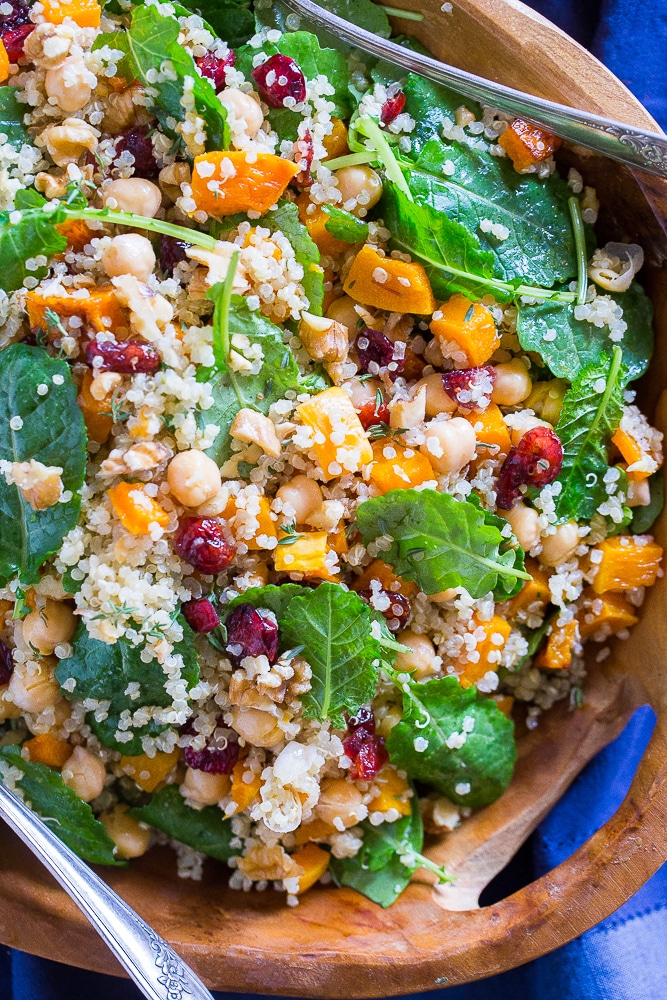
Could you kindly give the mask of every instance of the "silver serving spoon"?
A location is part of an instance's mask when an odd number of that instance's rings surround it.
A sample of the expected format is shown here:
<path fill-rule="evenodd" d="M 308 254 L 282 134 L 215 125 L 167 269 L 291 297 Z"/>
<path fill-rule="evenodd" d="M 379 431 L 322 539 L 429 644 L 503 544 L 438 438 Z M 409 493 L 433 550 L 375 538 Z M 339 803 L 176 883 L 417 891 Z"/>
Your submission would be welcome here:
<path fill-rule="evenodd" d="M 83 912 L 144 995 L 151 1000 L 213 1000 L 212 995 L 200 980 L 163 939 L 150 927 L 82 861 L 12 792 L 0 782 L 0 816 L 41 861 Z"/>
<path fill-rule="evenodd" d="M 282 0 L 291 10 L 362 50 L 435 82 L 450 86 L 463 95 L 545 127 L 560 137 L 611 158 L 667 179 L 667 135 L 655 133 L 540 98 L 469 73 L 403 47 L 365 30 L 331 13 L 309 0 Z"/>

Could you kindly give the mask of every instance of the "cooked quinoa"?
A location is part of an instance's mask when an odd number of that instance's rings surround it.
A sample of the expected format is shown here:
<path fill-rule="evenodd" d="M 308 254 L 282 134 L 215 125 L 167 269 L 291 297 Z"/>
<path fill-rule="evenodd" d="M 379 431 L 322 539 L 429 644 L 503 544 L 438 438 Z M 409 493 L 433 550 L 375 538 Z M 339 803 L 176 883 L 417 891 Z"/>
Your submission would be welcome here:
<path fill-rule="evenodd" d="M 179 876 L 202 879 L 205 855 L 228 863 L 231 887 L 284 890 L 289 906 L 316 881 L 348 885 L 389 906 L 420 866 L 448 878 L 422 855 L 423 831 L 443 836 L 505 791 L 515 762 L 514 726 L 533 728 L 556 701 L 585 704 L 584 643 L 595 642 L 602 661 L 612 637 L 624 639 L 660 569 L 662 551 L 649 533 L 661 506 L 662 435 L 649 424 L 631 385 L 649 364 L 651 307 L 635 278 L 644 256 L 634 243 L 592 249 L 599 201 L 576 170 L 562 182 L 553 157 L 560 142 L 542 129 L 463 102 L 417 77 L 399 78 L 322 42 L 265 2 L 240 11 L 221 36 L 186 4 L 83 0 L 9 1 L 0 5 L 0 103 L 8 132 L 0 134 L 0 376 L 6 391 L 0 405 L 0 775 L 90 861 L 118 865 L 159 843 L 174 844 Z"/>

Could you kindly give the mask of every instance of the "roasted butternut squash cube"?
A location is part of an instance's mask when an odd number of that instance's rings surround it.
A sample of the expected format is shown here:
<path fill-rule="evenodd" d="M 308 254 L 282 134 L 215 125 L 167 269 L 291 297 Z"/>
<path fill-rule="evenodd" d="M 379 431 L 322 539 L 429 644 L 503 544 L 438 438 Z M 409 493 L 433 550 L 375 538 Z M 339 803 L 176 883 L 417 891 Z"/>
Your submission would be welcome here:
<path fill-rule="evenodd" d="M 6 48 L 1 38 L 0 39 L 0 83 L 4 83 L 8 78 L 9 74 L 10 62 Z"/>
<path fill-rule="evenodd" d="M 50 734 L 46 733 L 37 735 L 24 743 L 22 749 L 28 752 L 30 761 L 43 764 L 52 768 L 61 769 L 72 754 L 73 748 L 69 742 L 55 738 Z"/>
<path fill-rule="evenodd" d="M 46 21 L 55 24 L 62 24 L 65 18 L 70 18 L 82 28 L 96 28 L 100 26 L 101 16 L 101 8 L 97 0 L 43 0 L 43 13 Z"/>
<path fill-rule="evenodd" d="M 112 394 L 100 400 L 94 397 L 91 392 L 91 386 L 93 382 L 92 372 L 88 369 L 84 374 L 77 401 L 83 415 L 89 439 L 103 445 L 110 435 L 113 425 L 113 420 L 111 414 L 111 404 Z"/>
<path fill-rule="evenodd" d="M 123 481 L 107 491 L 110 500 L 115 513 L 125 529 L 135 535 L 148 534 L 152 525 L 156 524 L 163 528 L 169 523 L 169 515 L 153 498 L 148 495 L 141 484 L 135 484 Z"/>
<path fill-rule="evenodd" d="M 523 172 L 533 165 L 546 159 L 562 145 L 561 139 L 539 126 L 530 123 L 522 119 L 515 119 L 500 137 L 498 143 L 506 152 L 518 172 Z"/>
<path fill-rule="evenodd" d="M 356 302 L 392 312 L 423 314 L 432 314 L 436 306 L 429 279 L 422 265 L 382 256 L 373 247 L 366 245 L 359 251 L 352 264 L 344 283 L 344 291 Z"/>
<path fill-rule="evenodd" d="M 478 682 L 489 671 L 497 672 L 500 661 L 502 650 L 508 640 L 511 630 L 510 623 L 499 616 L 495 615 L 488 621 L 482 622 L 474 618 L 475 628 L 483 628 L 484 636 L 471 653 L 463 652 L 454 664 L 461 686 L 466 688 Z"/>
<path fill-rule="evenodd" d="M 344 252 L 350 248 L 350 244 L 335 238 L 327 231 L 326 226 L 329 217 L 321 207 L 311 202 L 308 193 L 306 192 L 297 198 L 296 202 L 299 212 L 299 219 L 306 227 L 310 236 L 322 254 L 332 256 Z"/>
<path fill-rule="evenodd" d="M 384 438 L 372 443 L 373 461 L 370 473 L 370 482 L 383 494 L 394 489 L 407 489 L 431 481 L 435 481 L 437 477 L 429 460 L 422 452 L 409 448 L 405 448 L 390 438 Z"/>
<path fill-rule="evenodd" d="M 299 532 L 295 541 L 289 543 L 290 536 L 283 535 L 274 551 L 274 567 L 276 572 L 301 573 L 305 576 L 331 580 L 333 576 L 327 565 L 327 557 L 330 551 L 328 536 L 326 532 Z"/>
<path fill-rule="evenodd" d="M 332 127 L 332 131 L 324 137 L 322 141 L 327 155 L 324 162 L 328 159 L 333 159 L 344 155 L 349 152 L 348 145 L 348 130 L 346 125 L 340 118 L 332 117 L 331 121 Z"/>
<path fill-rule="evenodd" d="M 356 592 L 369 589 L 373 580 L 379 581 L 383 589 L 392 593 L 399 592 L 409 598 L 420 592 L 418 586 L 413 582 L 407 581 L 396 575 L 391 566 L 384 562 L 376 559 L 366 567 L 361 575 L 355 578 L 351 585 Z"/>
<path fill-rule="evenodd" d="M 113 287 L 111 285 L 55 295 L 42 294 L 40 289 L 29 290 L 26 295 L 26 308 L 31 329 L 48 331 L 49 327 L 45 312 L 50 309 L 62 319 L 77 317 L 95 332 L 113 332 L 117 339 L 126 339 L 129 334 L 129 324 L 123 309 L 117 301 Z"/>
<path fill-rule="evenodd" d="M 573 655 L 579 642 L 579 631 L 577 619 L 574 619 L 564 625 L 558 625 L 554 624 L 545 644 L 535 658 L 535 665 L 540 668 L 556 670 L 569 668 L 571 664 Z"/>
<path fill-rule="evenodd" d="M 122 756 L 119 762 L 120 769 L 124 774 L 133 779 L 142 790 L 151 794 L 167 777 L 179 760 L 180 751 L 177 749 L 169 753 L 163 752 L 156 753 L 154 757 L 149 757 L 145 754 L 133 756 Z"/>
<path fill-rule="evenodd" d="M 303 869 L 303 874 L 299 876 L 297 895 L 300 895 L 317 882 L 325 873 L 329 865 L 331 856 L 329 852 L 313 843 L 309 843 L 291 856 L 291 859 Z"/>
<path fill-rule="evenodd" d="M 252 772 L 246 766 L 244 760 L 239 760 L 234 766 L 231 777 L 231 799 L 235 806 L 235 813 L 243 812 L 254 800 L 259 793 L 261 786 L 261 773 Z"/>
<path fill-rule="evenodd" d="M 378 773 L 373 781 L 372 797 L 368 806 L 370 813 L 377 812 L 385 813 L 395 808 L 403 817 L 411 814 L 410 788 L 406 778 L 400 775 L 395 767 L 387 763 Z M 373 794 L 375 789 L 379 790 L 378 795 Z"/>
<path fill-rule="evenodd" d="M 610 590 L 626 590 L 644 586 L 653 586 L 660 570 L 663 552 L 662 548 L 654 542 L 650 536 L 625 536 L 621 535 L 606 539 L 595 548 L 603 554 L 592 584 L 593 589 L 598 595 Z"/>
<path fill-rule="evenodd" d="M 583 606 L 578 616 L 580 635 L 583 640 L 591 638 L 595 641 L 604 641 L 609 637 L 633 626 L 638 620 L 634 607 L 619 593 L 612 591 L 599 595 L 590 589 L 583 596 Z"/>
<path fill-rule="evenodd" d="M 244 151 L 211 151 L 195 158 L 191 182 L 193 199 L 196 207 L 191 214 L 201 210 L 214 217 L 221 217 L 241 212 L 255 211 L 263 214 L 275 204 L 284 192 L 291 179 L 300 171 L 295 163 L 270 153 L 257 153 L 250 159 Z"/>
<path fill-rule="evenodd" d="M 319 393 L 297 407 L 297 413 L 302 422 L 315 431 L 312 448 L 323 472 L 326 481 L 348 472 L 356 472 L 373 460 L 373 452 L 365 431 L 347 393 L 339 387 L 333 387 Z"/>
<path fill-rule="evenodd" d="M 528 558 L 526 562 L 526 569 L 531 575 L 531 580 L 526 582 L 521 589 L 509 602 L 507 606 L 509 620 L 525 621 L 527 615 L 536 614 L 541 614 L 550 600 L 549 575 L 545 569 L 536 560 Z"/>
<path fill-rule="evenodd" d="M 472 303 L 464 294 L 456 293 L 435 312 L 430 328 L 439 343 L 444 356 L 452 359 L 458 368 L 479 366 L 485 364 L 500 344 L 500 339 L 493 316 L 489 309 L 480 303 Z"/>
<path fill-rule="evenodd" d="M 488 459 L 501 459 L 507 456 L 511 447 L 510 433 L 501 411 L 497 404 L 491 402 L 485 410 L 477 413 L 464 414 L 465 418 L 473 425 L 477 439 L 477 461 Z"/>

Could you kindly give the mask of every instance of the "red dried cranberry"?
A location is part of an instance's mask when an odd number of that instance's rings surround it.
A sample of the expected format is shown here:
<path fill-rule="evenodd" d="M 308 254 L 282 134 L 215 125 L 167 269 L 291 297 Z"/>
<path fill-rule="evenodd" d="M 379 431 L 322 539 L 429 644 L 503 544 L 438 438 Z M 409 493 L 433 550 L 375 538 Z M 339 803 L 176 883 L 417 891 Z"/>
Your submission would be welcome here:
<path fill-rule="evenodd" d="M 359 419 L 364 429 L 367 430 L 371 427 L 381 424 L 388 424 L 390 416 L 389 410 L 384 400 L 378 406 L 378 401 L 370 401 L 362 406 L 358 413 Z"/>
<path fill-rule="evenodd" d="M 226 85 L 226 77 L 225 73 L 226 69 L 232 67 L 235 62 L 235 54 L 233 50 L 229 50 L 228 54 L 224 57 L 219 56 L 209 51 L 205 56 L 196 59 L 196 63 L 202 75 L 211 81 L 216 91 L 223 89 Z"/>
<path fill-rule="evenodd" d="M 176 553 L 185 561 L 201 572 L 207 575 L 214 575 L 226 569 L 234 558 L 234 549 L 225 539 L 219 521 L 208 517 L 187 517 L 181 520 L 173 542 Z"/>
<path fill-rule="evenodd" d="M 482 366 L 450 371 L 441 375 L 443 387 L 452 400 L 456 402 L 458 407 L 463 410 L 483 410 L 488 407 L 495 380 L 495 369 L 491 366 Z"/>
<path fill-rule="evenodd" d="M 343 742 L 344 752 L 352 761 L 349 771 L 350 779 L 355 780 L 372 780 L 389 758 L 385 745 L 384 738 L 375 735 L 375 721 L 370 708 L 365 705 L 348 723 L 348 735 Z"/>
<path fill-rule="evenodd" d="M 200 633 L 207 633 L 213 631 L 220 623 L 220 619 L 216 609 L 210 599 L 204 597 L 183 603 L 181 609 L 187 622 L 194 631 Z"/>
<path fill-rule="evenodd" d="M 0 36 L 5 47 L 10 63 L 16 63 L 23 55 L 25 40 L 35 28 L 35 24 L 29 23 L 5 32 Z"/>
<path fill-rule="evenodd" d="M 215 774 L 230 774 L 238 759 L 239 751 L 239 746 L 234 734 L 227 730 L 224 736 L 218 737 L 214 733 L 211 739 L 211 743 L 201 750 L 195 750 L 190 747 L 184 747 L 184 759 L 187 766 L 193 769 Z M 195 734 L 194 726 L 190 723 L 181 730 L 181 733 Z M 218 728 L 224 728 L 222 721 L 218 720 Z M 217 745 L 224 742 L 224 746 Z"/>
<path fill-rule="evenodd" d="M 130 153 L 134 158 L 133 168 L 134 176 L 146 178 L 154 177 L 158 171 L 158 166 L 155 159 L 153 145 L 149 136 L 150 126 L 145 125 L 130 129 L 120 134 L 116 141 L 115 147 L 116 151 L 116 158 L 126 151 Z"/>
<path fill-rule="evenodd" d="M 159 258 L 163 271 L 171 275 L 177 264 L 188 259 L 185 252 L 189 245 L 184 241 L 163 234 L 160 238 Z"/>
<path fill-rule="evenodd" d="M 387 99 L 383 105 L 381 111 L 381 120 L 382 124 L 387 125 L 391 124 L 404 109 L 406 102 L 406 96 L 402 91 L 398 91 L 397 93 Z"/>
<path fill-rule="evenodd" d="M 12 8 L 10 13 L 0 13 L 0 34 L 4 34 L 26 24 L 30 21 L 30 6 L 20 0 L 12 0 L 8 5 Z M 6 3 L 1 6 L 7 6 Z"/>
<path fill-rule="evenodd" d="M 250 604 L 241 604 L 230 611 L 225 622 L 227 633 L 227 651 L 233 664 L 239 667 L 243 658 L 264 655 L 272 665 L 277 659 L 279 638 L 278 627 L 275 617 L 271 612 L 256 608 Z"/>
<path fill-rule="evenodd" d="M 5 643 L 0 640 L 0 685 L 4 685 L 8 683 L 12 673 L 14 664 L 12 654 L 10 650 Z"/>
<path fill-rule="evenodd" d="M 310 130 L 306 130 L 304 136 L 296 141 L 294 145 L 295 161 L 301 168 L 299 173 L 295 176 L 294 181 L 299 187 L 306 187 L 311 185 L 313 179 L 311 173 L 311 169 L 314 156 L 314 146 Z"/>
<path fill-rule="evenodd" d="M 500 470 L 495 486 L 498 507 L 503 510 L 511 510 L 520 497 L 520 487 L 524 485 L 543 486 L 550 484 L 556 479 L 561 470 L 563 455 L 561 442 L 557 436 L 550 428 L 537 427 L 528 431 L 521 439 L 517 447 L 510 450 Z"/>
<path fill-rule="evenodd" d="M 260 95 L 269 106 L 274 108 L 291 107 L 304 101 L 306 96 L 306 84 L 304 74 L 294 60 L 283 54 L 277 53 L 251 72 L 251 76 L 257 85 Z"/>
<path fill-rule="evenodd" d="M 401 594 L 388 591 L 384 589 L 379 590 L 367 589 L 359 591 L 359 596 L 374 607 L 376 603 L 387 604 L 386 608 L 380 607 L 376 608 L 385 618 L 389 628 L 392 632 L 398 632 L 406 626 L 411 614 L 411 606 L 408 598 Z"/>
<path fill-rule="evenodd" d="M 130 340 L 116 343 L 109 341 L 101 342 L 95 339 L 86 344 L 86 360 L 90 366 L 102 371 L 110 371 L 121 374 L 134 374 L 138 373 L 153 374 L 160 368 L 160 356 L 152 346 L 143 342 Z M 97 358 L 102 359 L 102 364 L 94 364 Z"/>
<path fill-rule="evenodd" d="M 364 328 L 358 335 L 355 342 L 355 346 L 361 371 L 365 373 L 379 374 L 380 370 L 384 370 L 393 382 L 404 368 L 405 345 L 401 342 L 393 344 L 386 335 L 376 329 Z"/>

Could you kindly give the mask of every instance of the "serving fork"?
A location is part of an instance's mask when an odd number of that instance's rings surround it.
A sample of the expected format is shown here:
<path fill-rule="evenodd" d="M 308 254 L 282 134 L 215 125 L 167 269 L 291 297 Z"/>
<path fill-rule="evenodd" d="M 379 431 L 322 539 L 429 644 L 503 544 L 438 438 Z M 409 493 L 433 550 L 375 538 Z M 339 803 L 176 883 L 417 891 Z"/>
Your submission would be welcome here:
<path fill-rule="evenodd" d="M 413 51 L 370 32 L 328 11 L 310 0 L 282 0 L 287 7 L 316 26 L 328 31 L 359 49 L 439 84 L 451 87 L 464 96 L 544 127 L 561 138 L 616 160 L 641 169 L 667 179 L 667 135 L 642 129 L 598 115 L 559 104 L 503 85 L 456 68 L 427 55 Z"/>

